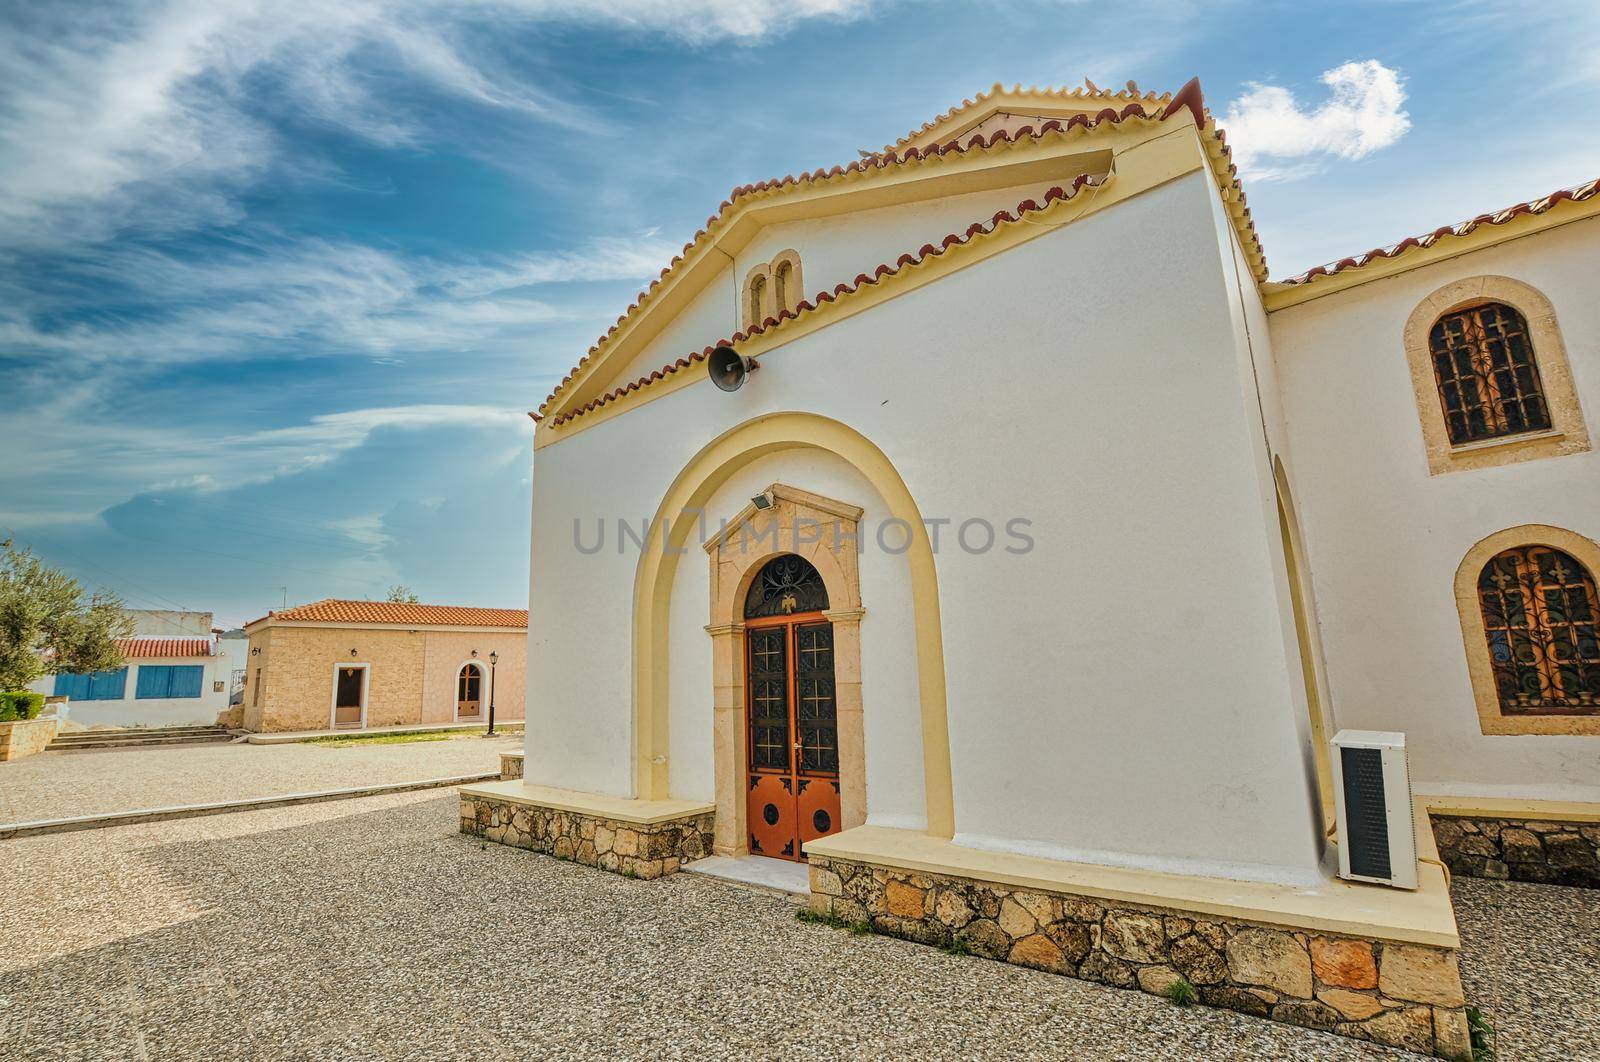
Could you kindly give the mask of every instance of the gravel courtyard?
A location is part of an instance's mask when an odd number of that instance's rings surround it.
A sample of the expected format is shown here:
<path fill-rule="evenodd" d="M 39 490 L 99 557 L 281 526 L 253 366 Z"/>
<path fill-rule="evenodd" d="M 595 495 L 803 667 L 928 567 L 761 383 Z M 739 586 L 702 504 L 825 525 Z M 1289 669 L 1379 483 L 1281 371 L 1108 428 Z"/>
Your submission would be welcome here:
<path fill-rule="evenodd" d="M 418 743 L 329 746 L 299 743 L 275 745 L 217 744 L 45 753 L 0 765 L 0 824 L 295 793 L 499 771 L 499 753 L 521 751 L 524 737 L 520 735 L 486 738 L 477 735 Z"/>
<path fill-rule="evenodd" d="M 421 792 L 0 842 L 0 889 L 11 899 L 0 935 L 0 1056 L 39 1059 L 364 1059 L 809 1057 L 1342 1059 L 1397 1057 L 1354 1042 L 1218 1011 L 1176 1008 L 1157 999 L 876 937 L 860 937 L 794 920 L 790 901 L 687 875 L 645 883 L 461 837 L 454 793 Z M 1594 1058 L 1600 1021 L 1600 892 L 1464 881 L 1456 886 L 1469 948 L 1463 965 L 1468 987 L 1502 1029 L 1501 1058 Z M 1555 965 L 1558 939 L 1583 957 Z"/>

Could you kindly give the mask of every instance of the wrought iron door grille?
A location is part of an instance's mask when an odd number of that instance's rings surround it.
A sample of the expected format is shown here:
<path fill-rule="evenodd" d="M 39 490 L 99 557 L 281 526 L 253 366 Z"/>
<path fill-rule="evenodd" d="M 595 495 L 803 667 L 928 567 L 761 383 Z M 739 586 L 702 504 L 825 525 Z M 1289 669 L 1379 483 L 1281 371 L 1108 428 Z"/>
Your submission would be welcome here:
<path fill-rule="evenodd" d="M 750 705 L 749 709 L 750 765 L 753 770 L 788 770 L 790 762 L 789 718 L 786 629 L 774 627 L 748 631 L 750 646 Z"/>
<path fill-rule="evenodd" d="M 1430 334 L 1430 351 L 1450 441 L 1458 444 L 1551 428 L 1551 423 L 1525 319 L 1517 310 L 1503 304 L 1491 303 L 1446 315 L 1436 322 Z"/>
<path fill-rule="evenodd" d="M 826 588 L 816 568 L 803 558 L 793 554 L 783 554 L 769 561 L 754 580 L 747 595 L 744 612 L 745 618 L 752 619 L 826 610 L 829 606 Z"/>
<path fill-rule="evenodd" d="M 1508 550 L 1491 559 L 1479 575 L 1479 598 L 1500 707 L 1503 713 L 1600 714 L 1600 639 L 1596 639 L 1600 608 L 1592 575 L 1571 555 L 1542 545 Z"/>

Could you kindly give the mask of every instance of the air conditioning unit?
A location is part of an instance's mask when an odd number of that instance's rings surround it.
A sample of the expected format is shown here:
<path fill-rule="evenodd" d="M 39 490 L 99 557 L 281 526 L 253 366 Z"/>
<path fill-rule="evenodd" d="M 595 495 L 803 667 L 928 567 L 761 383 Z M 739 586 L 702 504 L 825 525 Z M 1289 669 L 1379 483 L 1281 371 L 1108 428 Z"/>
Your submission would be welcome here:
<path fill-rule="evenodd" d="M 1340 876 L 1345 879 L 1383 884 L 1407 890 L 1419 887 L 1413 805 L 1405 747 L 1405 734 L 1391 732 L 1340 730 L 1332 739 L 1334 788 L 1335 792 Z"/>

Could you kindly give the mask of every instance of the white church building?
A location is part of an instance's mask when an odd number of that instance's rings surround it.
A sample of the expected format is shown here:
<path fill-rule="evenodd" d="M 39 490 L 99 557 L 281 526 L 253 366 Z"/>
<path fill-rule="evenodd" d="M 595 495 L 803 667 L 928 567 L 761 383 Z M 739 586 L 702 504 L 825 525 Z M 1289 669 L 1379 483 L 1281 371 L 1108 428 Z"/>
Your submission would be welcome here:
<path fill-rule="evenodd" d="M 525 777 L 463 789 L 463 831 L 648 879 L 702 857 L 809 862 L 810 904 L 820 917 L 1122 987 L 1164 994 L 1186 981 L 1205 1003 L 1444 1057 L 1471 1057 L 1445 864 L 1460 874 L 1600 886 L 1600 650 L 1596 642 L 1600 475 L 1585 420 L 1600 404 L 1600 198 L 1593 183 L 1286 279 L 1272 281 L 1224 140 L 1193 81 L 1176 94 L 993 88 L 851 164 L 738 188 L 536 412 L 530 613 L 529 641 Z M 1375 790 L 1330 744 L 1337 731 L 1402 733 L 1412 789 Z M 1415 817 L 1415 838 L 1388 836 L 1381 883 L 1341 877 L 1340 845 Z"/>

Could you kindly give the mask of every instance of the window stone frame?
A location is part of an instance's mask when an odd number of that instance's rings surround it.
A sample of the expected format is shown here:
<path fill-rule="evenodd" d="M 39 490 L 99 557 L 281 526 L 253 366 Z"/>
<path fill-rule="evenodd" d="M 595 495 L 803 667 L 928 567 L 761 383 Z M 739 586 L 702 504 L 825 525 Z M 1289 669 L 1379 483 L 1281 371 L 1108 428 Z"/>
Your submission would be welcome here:
<path fill-rule="evenodd" d="M 1590 451 L 1591 446 L 1553 303 L 1541 292 L 1520 280 L 1498 275 L 1481 275 L 1445 284 L 1420 302 L 1409 317 L 1402 334 L 1416 399 L 1430 475 L 1484 468 Z M 1481 303 L 1502 303 L 1518 311 L 1525 318 L 1552 428 L 1455 445 L 1450 441 L 1429 347 L 1429 334 L 1440 317 Z"/>
<path fill-rule="evenodd" d="M 1600 544 L 1573 531 L 1542 524 L 1526 524 L 1496 532 L 1475 544 L 1462 559 L 1455 577 L 1454 590 L 1464 642 L 1470 680 L 1482 734 L 1491 735 L 1600 735 L 1600 715 L 1571 715 L 1503 714 L 1500 705 L 1479 599 L 1478 582 L 1483 568 L 1491 559 L 1507 549 L 1542 545 L 1566 552 L 1583 564 L 1592 576 L 1600 576 Z"/>

